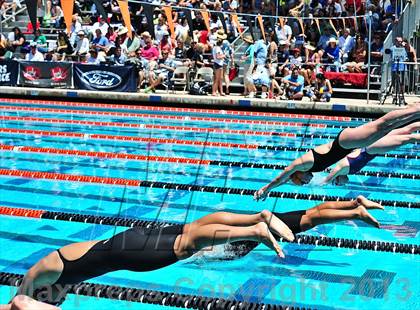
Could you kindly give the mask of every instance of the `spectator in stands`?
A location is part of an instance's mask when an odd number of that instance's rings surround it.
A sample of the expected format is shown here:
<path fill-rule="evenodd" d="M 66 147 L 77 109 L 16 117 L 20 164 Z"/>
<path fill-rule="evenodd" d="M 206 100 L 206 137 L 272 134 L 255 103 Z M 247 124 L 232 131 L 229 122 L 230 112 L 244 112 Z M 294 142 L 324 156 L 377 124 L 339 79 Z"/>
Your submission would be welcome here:
<path fill-rule="evenodd" d="M 46 53 L 48 50 L 48 46 L 46 37 L 42 33 L 40 29 L 39 29 L 35 31 L 35 33 L 33 41 L 37 43 L 37 47 L 38 51 L 42 53 Z"/>
<path fill-rule="evenodd" d="M 155 92 L 155 88 L 161 84 L 166 81 L 169 83 L 169 81 L 173 74 L 177 65 L 178 65 L 176 61 L 168 57 L 169 55 L 169 51 L 162 51 L 162 58 L 159 59 L 157 65 L 157 69 L 149 72 L 149 76 L 150 86 L 145 89 L 145 93 Z"/>
<path fill-rule="evenodd" d="M 51 16 L 50 23 L 54 25 L 55 28 L 61 28 L 64 16 L 64 13 L 60 6 L 58 1 L 53 1 L 52 4 L 51 12 Z"/>
<path fill-rule="evenodd" d="M 327 48 L 328 44 L 329 41 L 332 36 L 332 29 L 329 27 L 325 27 L 320 37 L 319 38 L 317 46 L 320 50 L 324 50 Z"/>
<path fill-rule="evenodd" d="M 361 35 L 357 35 L 356 38 L 356 43 L 351 53 L 351 59 L 352 61 L 346 64 L 345 65 L 345 66 L 350 73 L 361 73 L 365 67 L 366 58 L 367 52 L 367 45 L 364 39 Z"/>
<path fill-rule="evenodd" d="M 197 69 L 202 67 L 206 64 L 205 63 L 203 55 L 205 48 L 205 47 L 202 43 L 198 43 L 194 41 L 192 42 L 191 43 L 191 47 L 187 51 L 187 58 L 191 60 L 191 65 L 192 69 Z"/>
<path fill-rule="evenodd" d="M 89 40 L 86 38 L 85 33 L 83 30 L 80 30 L 77 35 L 78 35 L 78 38 L 76 42 L 76 46 L 74 51 L 73 54 L 74 55 L 80 56 L 85 55 L 89 52 Z"/>
<path fill-rule="evenodd" d="M 308 95 L 311 100 L 314 101 L 329 102 L 331 98 L 333 90 L 330 81 L 325 77 L 323 73 L 317 73 L 316 76 L 315 84 L 313 90 L 309 91 L 307 95 Z"/>
<path fill-rule="evenodd" d="M 121 45 L 122 51 L 125 55 L 132 56 L 136 56 L 137 49 L 138 51 L 141 46 L 141 43 L 139 38 L 138 37 L 135 33 L 132 34 L 132 38 L 129 38 L 128 33 L 128 28 L 126 27 L 123 27 L 119 28 L 118 33 L 119 42 L 121 42 Z M 149 34 L 149 38 L 151 41 L 150 36 Z"/>
<path fill-rule="evenodd" d="M 407 61 L 410 63 L 407 65 L 408 79 L 408 85 L 411 86 L 408 90 L 413 92 L 413 87 L 414 87 L 419 78 L 418 68 L 417 61 L 416 51 L 406 38 L 404 38 L 402 44 L 406 51 L 407 57 Z"/>
<path fill-rule="evenodd" d="M 253 80 L 252 79 L 252 74 L 254 70 L 255 61 L 254 60 L 254 42 L 252 38 L 253 37 L 249 35 L 243 38 L 244 42 L 248 44 L 248 46 L 244 54 L 241 58 L 242 64 L 243 62 L 244 76 L 244 95 L 247 96 L 248 94 L 248 89 L 252 87 L 246 84 Z"/>
<path fill-rule="evenodd" d="M 30 61 L 44 61 L 44 58 L 42 53 L 38 51 L 36 42 L 31 42 L 30 45 L 30 52 L 26 54 L 25 59 L 25 60 Z"/>
<path fill-rule="evenodd" d="M 210 50 L 216 45 L 217 39 L 217 32 L 219 28 L 217 25 L 212 25 L 210 29 L 211 29 L 210 33 L 208 33 L 208 36 L 206 44 L 208 45 L 208 50 Z"/>
<path fill-rule="evenodd" d="M 221 48 L 225 56 L 224 58 L 223 69 L 223 73 L 222 73 L 225 84 L 226 89 L 225 94 L 229 95 L 230 93 L 230 88 L 229 90 L 230 84 L 229 73 L 231 68 L 233 68 L 235 64 L 234 63 L 233 50 L 230 43 L 225 39 L 227 39 L 227 35 L 223 31 L 219 33 L 218 38 L 219 39 L 223 41 Z"/>
<path fill-rule="evenodd" d="M 327 47 L 323 50 L 320 51 L 320 56 L 322 60 L 323 63 L 330 64 L 334 64 L 332 65 L 327 66 L 327 71 L 339 71 L 340 65 L 341 64 L 340 59 L 340 50 L 338 46 L 337 45 L 337 41 L 334 37 L 330 37 L 330 38 L 327 43 Z"/>
<path fill-rule="evenodd" d="M 254 50 L 255 56 L 255 62 L 257 66 L 265 66 L 267 59 L 267 46 L 264 40 L 264 38 L 262 34 L 260 38 L 260 39 L 255 42 Z"/>
<path fill-rule="evenodd" d="M 127 59 L 127 58 L 122 52 L 122 51 L 121 47 L 116 47 L 114 51 L 114 54 L 110 56 L 109 61 L 110 59 L 110 62 L 116 65 L 123 65 L 126 63 Z"/>
<path fill-rule="evenodd" d="M 101 33 L 106 34 L 108 31 L 109 26 L 103 18 L 104 17 L 100 16 L 98 17 L 98 21 L 94 23 L 90 30 L 91 34 L 94 35 L 96 34 L 96 30 L 99 29 L 101 30 Z"/>
<path fill-rule="evenodd" d="M 182 17 L 175 27 L 175 36 L 177 39 L 181 39 L 184 43 L 186 41 L 189 36 L 189 33 L 190 29 L 186 17 Z"/>
<path fill-rule="evenodd" d="M 42 25 L 47 28 L 51 27 L 52 21 L 51 19 L 52 17 L 51 11 L 52 7 L 52 2 L 49 0 L 47 0 L 45 4 L 45 10 L 44 14 L 42 18 Z"/>
<path fill-rule="evenodd" d="M 217 96 L 218 91 L 220 96 L 224 96 L 223 89 L 222 79 L 223 77 L 223 68 L 225 56 L 222 49 L 223 39 L 218 39 L 215 46 L 214 46 L 212 51 L 214 76 L 212 91 L 212 96 Z"/>
<path fill-rule="evenodd" d="M 97 50 L 99 52 L 106 52 L 108 48 L 109 44 L 109 43 L 108 39 L 104 36 L 103 36 L 102 32 L 99 28 L 95 30 L 95 37 L 92 39 L 91 44 L 91 48 L 93 48 Z"/>
<path fill-rule="evenodd" d="M 269 40 L 267 52 L 267 57 L 269 60 L 271 64 L 277 63 L 277 56 L 278 46 L 276 42 L 276 36 L 274 31 L 271 31 L 269 35 Z"/>
<path fill-rule="evenodd" d="M 174 51 L 174 50 L 172 42 L 168 32 L 167 31 L 163 33 L 163 36 L 158 46 L 160 51 L 162 52 L 164 51 L 168 51 L 171 55 Z"/>
<path fill-rule="evenodd" d="M 153 42 L 151 38 L 147 38 L 145 44 L 146 44 L 144 48 L 140 49 L 141 60 L 143 66 L 146 70 L 153 71 L 156 65 L 156 63 L 159 57 L 159 52 L 158 48 L 154 45 L 153 46 Z"/>
<path fill-rule="evenodd" d="M 291 27 L 287 24 L 287 19 L 284 19 L 283 21 L 283 25 L 279 24 L 277 26 L 275 30 L 276 32 L 277 37 L 279 41 L 284 40 L 282 41 L 287 41 L 288 44 L 290 44 L 292 36 L 292 31 Z"/>
<path fill-rule="evenodd" d="M 6 0 L 2 3 L 1 8 L 1 10 L 3 19 L 5 19 L 7 18 L 6 13 L 10 8 L 11 10 L 11 18 L 12 22 L 15 22 L 15 18 L 16 12 L 17 7 L 21 8 L 20 1 L 16 0 Z"/>
<path fill-rule="evenodd" d="M 180 38 L 178 38 L 176 42 L 177 44 L 177 45 L 174 51 L 174 58 L 179 61 L 184 61 L 186 58 L 187 60 L 187 51 L 185 48 L 184 41 Z"/>
<path fill-rule="evenodd" d="M 295 67 L 296 68 L 292 68 L 291 74 L 287 76 L 283 79 L 283 83 L 287 84 L 286 95 L 287 99 L 300 100 L 301 100 L 303 96 L 304 78 L 303 76 L 299 74 L 299 68 Z"/>
<path fill-rule="evenodd" d="M 371 45 L 371 64 L 375 66 L 373 67 L 372 71 L 372 74 L 378 74 L 380 71 L 380 67 L 378 67 L 382 64 L 383 60 L 383 54 L 384 50 L 383 45 L 383 41 L 381 40 L 381 36 L 379 33 L 375 33 L 373 37 L 373 41 Z"/>
<path fill-rule="evenodd" d="M 158 24 L 154 26 L 155 36 L 155 44 L 159 45 L 163 37 L 167 32 L 168 34 L 168 28 L 166 24 L 166 17 L 162 14 L 160 14 L 158 18 Z"/>
<path fill-rule="evenodd" d="M 298 48 L 294 48 L 292 51 L 292 55 L 290 55 L 290 63 L 292 68 L 295 67 L 301 68 L 303 62 L 303 58 L 302 58 L 300 49 Z"/>
<path fill-rule="evenodd" d="M 254 66 L 253 72 L 251 76 L 247 82 L 248 87 L 247 91 L 249 92 L 248 98 L 254 98 L 257 91 L 257 87 L 261 87 L 262 92 L 261 93 L 261 98 L 265 100 L 268 96 L 268 92 L 271 86 L 270 75 L 270 65 L 272 65 L 268 62 L 263 65 Z"/>
<path fill-rule="evenodd" d="M 82 28 L 82 27 L 77 15 L 73 15 L 72 18 L 72 22 L 71 26 L 69 39 L 72 46 L 74 46 L 77 40 L 77 36 L 80 30 L 81 32 Z"/>
<path fill-rule="evenodd" d="M 26 39 L 19 27 L 14 27 L 9 37 L 9 41 L 11 45 L 12 50 L 16 53 L 20 53 L 25 51 L 23 50 L 26 45 Z"/>
<path fill-rule="evenodd" d="M 355 43 L 355 39 L 351 35 L 350 29 L 348 28 L 344 28 L 342 36 L 339 37 L 339 41 L 338 46 L 339 46 L 343 62 L 345 63 L 347 62 L 349 57 L 349 53 L 351 52 L 354 47 Z"/>
<path fill-rule="evenodd" d="M 282 39 L 279 43 L 278 54 L 277 53 L 278 59 L 278 70 L 276 71 L 280 72 L 281 76 L 285 76 L 289 74 L 290 63 L 290 59 L 289 46 L 288 41 Z"/>
<path fill-rule="evenodd" d="M 306 61 L 303 65 L 301 71 L 301 73 L 304 77 L 306 86 L 307 85 L 311 85 L 313 80 L 313 76 L 316 71 L 317 67 L 319 67 L 320 62 L 320 58 L 318 53 L 316 52 L 316 48 L 309 44 L 305 44 L 307 45 L 304 45 L 306 57 Z"/>
<path fill-rule="evenodd" d="M 90 49 L 86 62 L 86 63 L 90 64 L 94 64 L 96 65 L 100 64 L 100 63 L 105 61 L 105 58 L 101 55 L 100 55 L 96 49 Z"/>
<path fill-rule="evenodd" d="M 56 52 L 57 54 L 62 56 L 61 59 L 57 59 L 63 61 L 64 61 L 67 54 L 68 55 L 69 55 L 73 53 L 73 49 L 70 42 L 68 37 L 66 33 L 62 31 L 61 30 L 58 34 L 57 41 L 57 45 Z"/>

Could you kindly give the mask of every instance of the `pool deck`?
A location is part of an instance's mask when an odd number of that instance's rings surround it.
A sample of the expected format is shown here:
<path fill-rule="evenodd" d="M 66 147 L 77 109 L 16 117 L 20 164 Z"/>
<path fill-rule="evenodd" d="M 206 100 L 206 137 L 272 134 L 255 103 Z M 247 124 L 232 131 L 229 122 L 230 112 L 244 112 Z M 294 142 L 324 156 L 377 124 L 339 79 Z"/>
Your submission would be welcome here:
<path fill-rule="evenodd" d="M 389 97 L 384 105 L 379 105 L 377 100 L 371 100 L 369 104 L 363 99 L 351 99 L 333 98 L 331 102 L 327 103 L 317 102 L 310 102 L 307 97 L 300 101 L 265 99 L 255 98 L 251 99 L 238 95 L 234 95 L 222 97 L 202 96 L 194 96 L 179 92 L 173 92 L 159 91 L 153 94 L 97 91 L 92 91 L 68 89 L 58 89 L 15 87 L 10 87 L 2 86 L 0 89 L 0 94 L 4 96 L 26 96 L 35 98 L 44 97 L 51 97 L 69 100 L 99 100 L 103 102 L 107 100 L 115 102 L 128 103 L 143 103 L 147 102 L 151 104 L 173 104 L 186 106 L 203 105 L 207 105 L 210 107 L 224 107 L 257 108 L 261 109 L 266 108 L 274 109 L 302 110 L 316 112 L 358 113 L 371 114 L 383 114 L 400 107 L 391 104 L 392 99 Z M 410 104 L 420 101 L 420 96 L 407 96 L 406 101 Z"/>

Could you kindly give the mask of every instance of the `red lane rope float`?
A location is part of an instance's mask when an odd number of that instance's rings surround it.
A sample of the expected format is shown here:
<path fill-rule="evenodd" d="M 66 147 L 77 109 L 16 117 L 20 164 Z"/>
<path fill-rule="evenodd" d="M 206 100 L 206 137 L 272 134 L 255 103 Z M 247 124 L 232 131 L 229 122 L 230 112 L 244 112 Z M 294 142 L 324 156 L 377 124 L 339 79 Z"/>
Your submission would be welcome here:
<path fill-rule="evenodd" d="M 75 175 L 56 173 L 44 172 L 38 171 L 18 170 L 0 169 L 0 175 L 7 176 L 11 176 L 37 179 L 54 180 L 69 181 L 74 182 L 93 183 L 108 184 L 117 185 L 136 186 L 140 186 L 141 181 L 137 180 L 117 178 L 106 177 L 102 177 L 79 175 Z"/>
<path fill-rule="evenodd" d="M 270 132 L 247 130 L 222 129 L 218 128 L 206 128 L 183 126 L 173 126 L 163 125 L 143 124 L 127 123 L 113 122 L 105 122 L 93 121 L 77 120 L 57 119 L 30 117 L 4 116 L 0 116 L 0 120 L 11 121 L 34 122 L 39 123 L 70 124 L 91 126 L 112 127 L 137 128 L 150 129 L 182 131 L 206 133 L 208 132 L 215 133 L 231 134 L 244 135 L 269 136 L 297 137 L 295 133 L 275 132 Z"/>
<path fill-rule="evenodd" d="M 48 211 L 40 210 L 28 209 L 18 208 L 14 208 L 2 206 L 0 206 L 0 215 L 4 215 L 20 217 L 22 217 L 41 218 L 43 214 L 47 212 Z"/>
<path fill-rule="evenodd" d="M 223 143 L 225 142 L 211 142 L 188 140 L 169 139 L 163 138 L 149 138 L 130 136 L 102 135 L 104 134 L 89 134 L 88 137 L 92 139 L 109 140 L 130 141 L 137 142 L 141 142 L 163 144 L 193 145 L 213 147 L 231 148 L 250 149 L 258 149 L 259 145 L 253 144 Z M 81 133 L 63 132 L 57 132 L 37 130 L 31 130 L 8 128 L 0 128 L 0 133 L 25 134 L 37 135 L 46 136 L 53 136 L 75 138 L 82 138 L 87 135 Z"/>
<path fill-rule="evenodd" d="M 86 107 L 119 109 L 123 109 L 139 111 L 145 110 L 154 111 L 191 113 L 214 114 L 220 115 L 221 114 L 229 115 L 250 116 L 276 117 L 281 118 L 291 118 L 310 119 L 334 121 L 352 121 L 351 117 L 334 116 L 316 115 L 281 113 L 259 112 L 231 110 L 223 110 L 207 109 L 188 108 L 166 107 L 149 106 L 135 105 L 103 104 L 84 102 L 73 102 L 53 101 L 22 99 L 0 98 L 0 101 L 10 103 L 23 105 L 28 103 L 42 105 L 49 105 L 71 107 Z"/>
<path fill-rule="evenodd" d="M 51 148 L 47 148 L 24 146 L 18 146 L 0 145 L 0 150 L 13 151 L 25 152 L 32 153 L 42 153 L 55 154 L 76 156 L 93 157 L 97 158 L 118 159 L 123 159 L 143 161 L 154 161 L 175 163 L 179 163 L 197 165 L 210 165 L 212 161 L 210 160 L 203 160 L 188 158 L 171 157 L 155 156 L 150 156 L 130 154 L 124 153 L 100 152 L 88 151 L 74 150 Z"/>
<path fill-rule="evenodd" d="M 318 128 L 326 128 L 327 124 L 315 124 L 313 123 L 307 124 L 295 122 L 282 122 L 274 121 L 254 120 L 222 118 L 203 117 L 187 116 L 162 115 L 152 114 L 142 114 L 122 112 L 99 111 L 77 110 L 47 108 L 20 107 L 10 106 L 0 106 L 0 110 L 7 111 L 19 111 L 36 112 L 58 114 L 88 115 L 103 116 L 111 116 L 135 118 L 165 119 L 189 121 L 195 121 L 216 122 L 229 123 L 248 124 L 267 125 L 284 126 L 299 127 L 306 126 Z"/>

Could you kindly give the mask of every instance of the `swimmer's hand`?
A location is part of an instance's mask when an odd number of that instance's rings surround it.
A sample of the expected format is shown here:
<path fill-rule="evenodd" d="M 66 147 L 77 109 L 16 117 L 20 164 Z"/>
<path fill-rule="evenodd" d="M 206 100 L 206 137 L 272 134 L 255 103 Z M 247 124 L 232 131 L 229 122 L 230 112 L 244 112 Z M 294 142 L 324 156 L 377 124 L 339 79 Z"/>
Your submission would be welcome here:
<path fill-rule="evenodd" d="M 261 199 L 263 202 L 266 199 L 269 192 L 268 186 L 266 185 L 254 193 L 254 200 L 259 201 Z"/>

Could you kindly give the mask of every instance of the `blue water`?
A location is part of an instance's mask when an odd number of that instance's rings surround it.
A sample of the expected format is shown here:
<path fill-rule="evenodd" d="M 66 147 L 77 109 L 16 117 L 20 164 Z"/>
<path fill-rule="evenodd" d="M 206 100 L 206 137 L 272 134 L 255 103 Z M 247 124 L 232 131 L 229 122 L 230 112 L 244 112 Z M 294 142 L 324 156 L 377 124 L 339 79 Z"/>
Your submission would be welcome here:
<path fill-rule="evenodd" d="M 322 309 L 420 309 L 419 270 L 419 256 L 378 252 L 298 245 L 283 243 L 286 259 L 278 259 L 272 252 L 262 245 L 243 258 L 232 261 L 221 261 L 213 256 L 224 257 L 221 249 L 177 263 L 172 266 L 151 272 L 139 273 L 119 271 L 91 280 L 93 282 L 140 288 L 268 303 L 291 304 Z M 263 202 L 256 202 L 249 196 L 128 187 L 123 198 L 124 188 L 120 186 L 19 178 L 0 176 L 0 205 L 3 206 L 98 215 L 118 216 L 149 220 L 188 222 L 216 211 L 251 213 L 266 209 L 279 212 L 311 208 L 320 201 L 270 198 Z M 90 175 L 176 183 L 258 189 L 278 174 L 278 170 L 211 166 L 110 159 L 0 151 L 0 169 L 12 169 L 42 171 L 79 175 Z M 28 219 L 0 215 L 0 248 L 0 271 L 22 274 L 40 258 L 55 249 L 72 242 L 108 238 L 115 232 L 114 227 L 61 221 Z M 302 152 L 254 150 L 132 142 L 1 133 L 0 144 L 58 148 L 171 157 L 263 163 L 288 164 Z M 305 233 L 325 236 L 415 244 L 419 244 L 419 209 L 396 208 L 387 206 L 384 211 L 375 210 L 371 212 L 382 224 L 382 229 L 373 228 L 360 221 L 347 221 L 321 226 Z M 300 187 L 287 184 L 276 190 L 287 192 L 334 195 L 351 199 L 360 194 L 370 198 L 412 202 L 420 202 L 420 180 L 351 176 L 347 187 L 323 186 L 316 185 L 325 174 L 319 172 L 310 186 Z M 122 118 L 97 115 L 79 115 L 36 112 L 8 112 L 0 110 L 2 115 L 147 124 L 318 134 L 337 134 L 340 129 L 221 123 L 217 122 L 126 117 Z M 125 136 L 132 136 L 205 141 L 207 133 L 150 129 L 107 127 L 11 121 L 1 120 L 1 128 L 10 128 Z M 210 133 L 207 141 L 282 146 L 307 147 L 327 142 L 320 138 L 295 138 Z M 154 306 L 70 295 L 63 305 L 63 309 L 126 307 L 137 309 L 158 309 Z M 369 171 L 387 171 L 419 174 L 420 160 L 377 157 L 363 169 Z M 172 115 L 271 120 L 276 121 L 301 121 L 296 118 L 249 117 L 190 113 L 161 112 L 160 115 Z M 345 126 L 360 126 L 360 121 L 345 122 L 310 120 L 311 123 Z M 406 145 L 391 154 L 418 154 L 419 145 Z M 0 287 L 0 303 L 7 301 L 15 293 L 11 287 Z M 159 113 L 146 111 L 127 111 L 131 113 Z M 85 110 L 104 110 L 90 107 Z"/>

